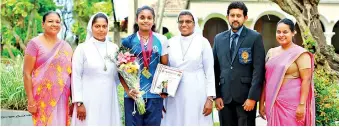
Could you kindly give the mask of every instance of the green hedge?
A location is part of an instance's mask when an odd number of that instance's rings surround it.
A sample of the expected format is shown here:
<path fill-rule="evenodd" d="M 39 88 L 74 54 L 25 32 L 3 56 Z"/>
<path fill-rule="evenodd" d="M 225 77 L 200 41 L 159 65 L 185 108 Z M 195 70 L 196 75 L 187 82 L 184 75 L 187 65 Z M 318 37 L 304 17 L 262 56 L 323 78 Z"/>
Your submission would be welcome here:
<path fill-rule="evenodd" d="M 329 126 L 336 125 L 335 121 L 339 121 L 339 86 L 338 82 L 333 80 L 332 76 L 329 73 L 322 69 L 317 69 L 315 72 L 314 79 L 316 94 L 315 98 L 316 100 L 316 125 L 319 126 L 325 126 L 325 125 Z"/>
<path fill-rule="evenodd" d="M 23 59 L 20 55 L 14 60 L 8 59 L 4 59 L 2 60 L 7 62 L 1 62 L 0 73 L 1 71 L 1 91 L 0 89 L 1 95 L 0 94 L 1 99 L 1 108 L 4 109 L 25 110 L 26 110 L 26 105 L 27 101 L 23 83 Z"/>

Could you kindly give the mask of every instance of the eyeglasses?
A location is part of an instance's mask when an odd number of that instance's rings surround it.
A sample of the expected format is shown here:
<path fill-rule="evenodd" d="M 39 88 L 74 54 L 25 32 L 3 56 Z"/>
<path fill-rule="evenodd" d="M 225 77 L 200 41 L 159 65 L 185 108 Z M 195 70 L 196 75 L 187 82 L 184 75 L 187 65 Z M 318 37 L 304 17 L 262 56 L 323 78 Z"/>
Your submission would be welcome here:
<path fill-rule="evenodd" d="M 181 25 L 185 23 L 186 24 L 190 24 L 194 22 L 191 20 L 181 20 L 177 22 Z"/>

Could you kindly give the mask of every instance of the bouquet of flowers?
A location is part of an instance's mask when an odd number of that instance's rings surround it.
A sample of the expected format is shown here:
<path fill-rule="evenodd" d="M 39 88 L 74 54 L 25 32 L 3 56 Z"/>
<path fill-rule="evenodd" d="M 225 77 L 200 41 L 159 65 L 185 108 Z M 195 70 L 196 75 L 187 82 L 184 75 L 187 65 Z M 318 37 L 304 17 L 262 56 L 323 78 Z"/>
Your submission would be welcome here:
<path fill-rule="evenodd" d="M 144 94 L 144 91 L 140 91 L 140 87 L 139 80 L 140 75 L 139 66 L 136 60 L 138 58 L 129 52 L 131 50 L 125 47 L 121 46 L 118 51 L 116 56 L 114 60 L 117 66 L 117 69 L 119 73 L 124 79 L 129 88 L 132 89 L 137 90 L 137 92 L 139 92 L 135 101 L 139 114 L 143 114 L 146 112 L 144 99 L 143 99 L 142 95 Z M 133 116 L 136 112 L 134 108 L 133 114 Z"/>

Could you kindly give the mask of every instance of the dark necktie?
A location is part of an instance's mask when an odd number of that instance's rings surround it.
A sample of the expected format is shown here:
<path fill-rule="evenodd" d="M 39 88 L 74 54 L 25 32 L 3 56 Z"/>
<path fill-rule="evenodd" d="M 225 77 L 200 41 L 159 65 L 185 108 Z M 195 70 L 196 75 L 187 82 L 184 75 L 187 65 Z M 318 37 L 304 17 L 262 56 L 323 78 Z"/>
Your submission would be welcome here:
<path fill-rule="evenodd" d="M 231 37 L 231 41 L 232 39 L 231 43 L 230 54 L 232 60 L 235 50 L 236 46 L 236 39 L 238 36 L 238 34 L 233 34 Z"/>

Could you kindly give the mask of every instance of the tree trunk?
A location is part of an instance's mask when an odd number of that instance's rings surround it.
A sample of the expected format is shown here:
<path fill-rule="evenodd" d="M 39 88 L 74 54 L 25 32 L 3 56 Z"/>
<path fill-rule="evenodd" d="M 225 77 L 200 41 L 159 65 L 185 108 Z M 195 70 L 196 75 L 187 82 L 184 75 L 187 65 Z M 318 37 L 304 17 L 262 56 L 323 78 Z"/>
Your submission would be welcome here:
<path fill-rule="evenodd" d="M 17 34 L 14 30 L 12 26 L 13 34 L 14 38 L 15 37 L 17 45 L 18 43 L 20 47 L 24 52 L 26 48 L 26 46 L 25 45 L 21 39 L 19 35 L 17 35 Z"/>
<path fill-rule="evenodd" d="M 32 34 L 33 38 L 35 36 L 37 36 L 37 24 L 36 20 L 34 20 L 33 25 L 33 30 Z"/>
<path fill-rule="evenodd" d="M 167 0 L 158 0 L 158 5 L 161 5 L 157 7 L 159 7 L 158 10 L 159 11 L 158 14 L 156 25 L 157 25 L 156 27 L 156 31 L 160 33 L 161 35 L 162 33 L 162 21 L 165 9 L 165 7 Z"/>
<path fill-rule="evenodd" d="M 188 10 L 190 7 L 190 0 L 187 0 L 186 3 L 185 9 Z"/>
<path fill-rule="evenodd" d="M 119 22 L 115 22 L 114 24 L 113 31 L 113 42 L 118 45 L 119 48 L 121 45 L 121 39 L 120 35 Z"/>
<path fill-rule="evenodd" d="M 113 15 L 114 21 L 113 26 L 114 24 L 113 29 L 113 43 L 116 43 L 118 46 L 119 48 L 121 44 L 120 40 L 121 42 L 120 33 L 120 22 L 117 21 L 116 16 L 115 5 L 113 0 L 111 1 L 112 3 Z"/>
<path fill-rule="evenodd" d="M 327 70 L 332 74 L 338 78 L 339 78 L 339 58 L 338 54 L 336 54 L 331 46 L 326 44 L 326 39 L 322 30 L 321 24 L 319 18 L 318 5 L 320 0 L 270 0 L 280 6 L 281 9 L 287 13 L 295 17 L 300 29 L 302 38 L 304 43 L 305 48 L 309 49 L 310 51 L 315 50 L 316 58 L 316 68 L 323 68 Z"/>
<path fill-rule="evenodd" d="M 5 44 L 4 47 L 5 50 L 6 48 L 12 60 L 16 59 L 15 58 L 15 57 L 11 49 L 11 45 Z"/>
<path fill-rule="evenodd" d="M 24 42 L 26 45 L 28 42 L 30 38 L 31 40 L 33 31 L 32 29 L 34 29 L 33 26 L 33 25 L 35 21 L 34 16 L 35 18 L 35 12 L 38 8 L 37 5 L 37 1 L 35 0 L 34 2 L 34 6 L 31 12 L 30 13 L 29 22 L 28 20 L 27 34 L 25 39 Z"/>
<path fill-rule="evenodd" d="M 31 13 L 30 16 L 28 23 L 27 32 L 26 37 L 24 41 L 25 45 L 31 37 L 32 35 L 32 29 L 34 28 L 32 28 L 34 20 L 34 12 L 32 11 L 33 12 L 29 12 Z"/>
<path fill-rule="evenodd" d="M 157 3 L 155 4 L 157 4 L 155 8 L 154 8 L 156 12 L 155 11 L 156 15 L 155 18 L 156 16 L 155 22 L 156 26 L 159 21 L 159 14 L 161 7 L 161 1 L 163 0 L 157 0 Z"/>

